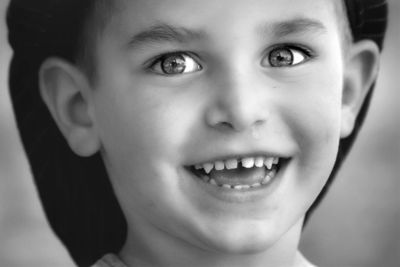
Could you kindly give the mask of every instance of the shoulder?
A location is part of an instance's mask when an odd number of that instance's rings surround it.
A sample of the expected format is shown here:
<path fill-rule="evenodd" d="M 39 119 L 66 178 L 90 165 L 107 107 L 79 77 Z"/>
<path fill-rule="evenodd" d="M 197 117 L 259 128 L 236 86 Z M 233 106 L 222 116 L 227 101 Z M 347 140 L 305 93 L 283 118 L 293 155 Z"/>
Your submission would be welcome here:
<path fill-rule="evenodd" d="M 127 267 L 121 260 L 117 255 L 113 254 L 107 254 L 100 259 L 93 265 L 90 267 Z"/>

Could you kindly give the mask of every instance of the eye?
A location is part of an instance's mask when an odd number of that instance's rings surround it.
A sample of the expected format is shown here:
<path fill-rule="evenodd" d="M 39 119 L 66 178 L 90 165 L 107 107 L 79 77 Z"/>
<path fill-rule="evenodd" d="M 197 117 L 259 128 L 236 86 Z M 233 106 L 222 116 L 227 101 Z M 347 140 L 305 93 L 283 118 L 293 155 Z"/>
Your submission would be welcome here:
<path fill-rule="evenodd" d="M 158 74 L 167 75 L 173 75 L 191 73 L 201 70 L 202 66 L 190 55 L 186 53 L 182 52 L 177 52 L 175 53 L 171 53 L 163 55 L 155 60 L 150 67 L 150 70 Z"/>
<path fill-rule="evenodd" d="M 310 52 L 303 49 L 294 47 L 286 46 L 281 46 L 273 49 L 269 52 L 268 57 L 268 65 L 272 67 L 288 67 L 297 65 L 302 63 L 306 61 L 310 58 Z"/>

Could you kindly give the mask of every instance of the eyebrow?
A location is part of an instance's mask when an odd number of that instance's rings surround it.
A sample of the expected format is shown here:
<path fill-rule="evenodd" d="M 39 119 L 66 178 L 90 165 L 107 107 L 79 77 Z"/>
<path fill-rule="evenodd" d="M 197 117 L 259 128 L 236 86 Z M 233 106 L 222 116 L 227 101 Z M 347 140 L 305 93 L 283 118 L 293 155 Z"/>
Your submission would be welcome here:
<path fill-rule="evenodd" d="M 164 23 L 160 23 L 152 26 L 136 34 L 129 40 L 128 45 L 131 48 L 137 48 L 146 45 L 157 44 L 165 42 L 179 43 L 184 44 L 196 40 L 204 39 L 207 36 L 205 32 L 198 30 L 194 30 L 183 27 L 179 27 Z M 260 33 L 263 35 L 272 33 L 272 36 L 276 38 L 284 37 L 290 35 L 297 34 L 314 33 L 321 34 L 327 31 L 326 27 L 321 22 L 317 20 L 306 18 L 296 18 L 286 21 L 268 22 L 260 27 L 261 28 Z"/>
<path fill-rule="evenodd" d="M 191 41 L 201 39 L 205 37 L 205 32 L 193 30 L 182 27 L 178 27 L 167 24 L 158 24 L 136 34 L 130 39 L 129 44 L 130 47 L 137 47 L 142 45 L 146 45 L 154 43 L 170 42 L 177 43 L 187 43 Z"/>
<path fill-rule="evenodd" d="M 292 35 L 307 34 L 309 33 L 322 34 L 327 32 L 327 28 L 325 27 L 323 23 L 317 20 L 308 18 L 297 18 L 286 21 L 279 21 L 265 24 L 261 28 L 261 32 L 264 33 L 266 32 L 270 34 L 271 32 L 274 37 L 278 38 L 287 36 Z"/>

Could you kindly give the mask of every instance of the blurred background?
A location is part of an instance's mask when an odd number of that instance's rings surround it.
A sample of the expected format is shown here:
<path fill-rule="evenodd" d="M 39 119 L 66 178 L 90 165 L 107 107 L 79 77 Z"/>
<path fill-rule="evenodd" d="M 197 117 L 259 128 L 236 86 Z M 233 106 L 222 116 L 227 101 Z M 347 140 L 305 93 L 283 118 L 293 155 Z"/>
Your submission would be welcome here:
<path fill-rule="evenodd" d="M 359 137 L 328 195 L 314 214 L 306 228 L 301 243 L 301 249 L 310 260 L 322 267 L 400 267 L 400 87 L 400 0 L 390 0 L 390 21 L 386 45 L 383 55 L 381 72 L 369 114 Z M 17 132 L 9 100 L 7 82 L 8 64 L 12 53 L 7 43 L 4 16 L 7 0 L 0 0 L 0 185 L 0 267 L 60 267 L 73 265 L 62 245 L 49 228 L 46 221 L 35 190 L 30 172 Z"/>

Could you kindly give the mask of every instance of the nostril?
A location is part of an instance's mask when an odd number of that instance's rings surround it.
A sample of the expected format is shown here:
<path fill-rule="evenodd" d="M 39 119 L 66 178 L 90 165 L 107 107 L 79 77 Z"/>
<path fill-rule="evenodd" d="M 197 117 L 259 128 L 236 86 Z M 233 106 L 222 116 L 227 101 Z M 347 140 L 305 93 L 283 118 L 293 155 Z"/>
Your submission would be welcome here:
<path fill-rule="evenodd" d="M 254 122 L 254 126 L 257 126 L 255 127 L 260 126 L 266 123 L 266 120 L 260 120 L 262 119 L 258 120 Z"/>
<path fill-rule="evenodd" d="M 224 122 L 219 122 L 214 126 L 217 128 L 221 130 L 230 130 L 234 129 L 234 127 L 231 123 L 227 122 L 222 121 Z"/>

